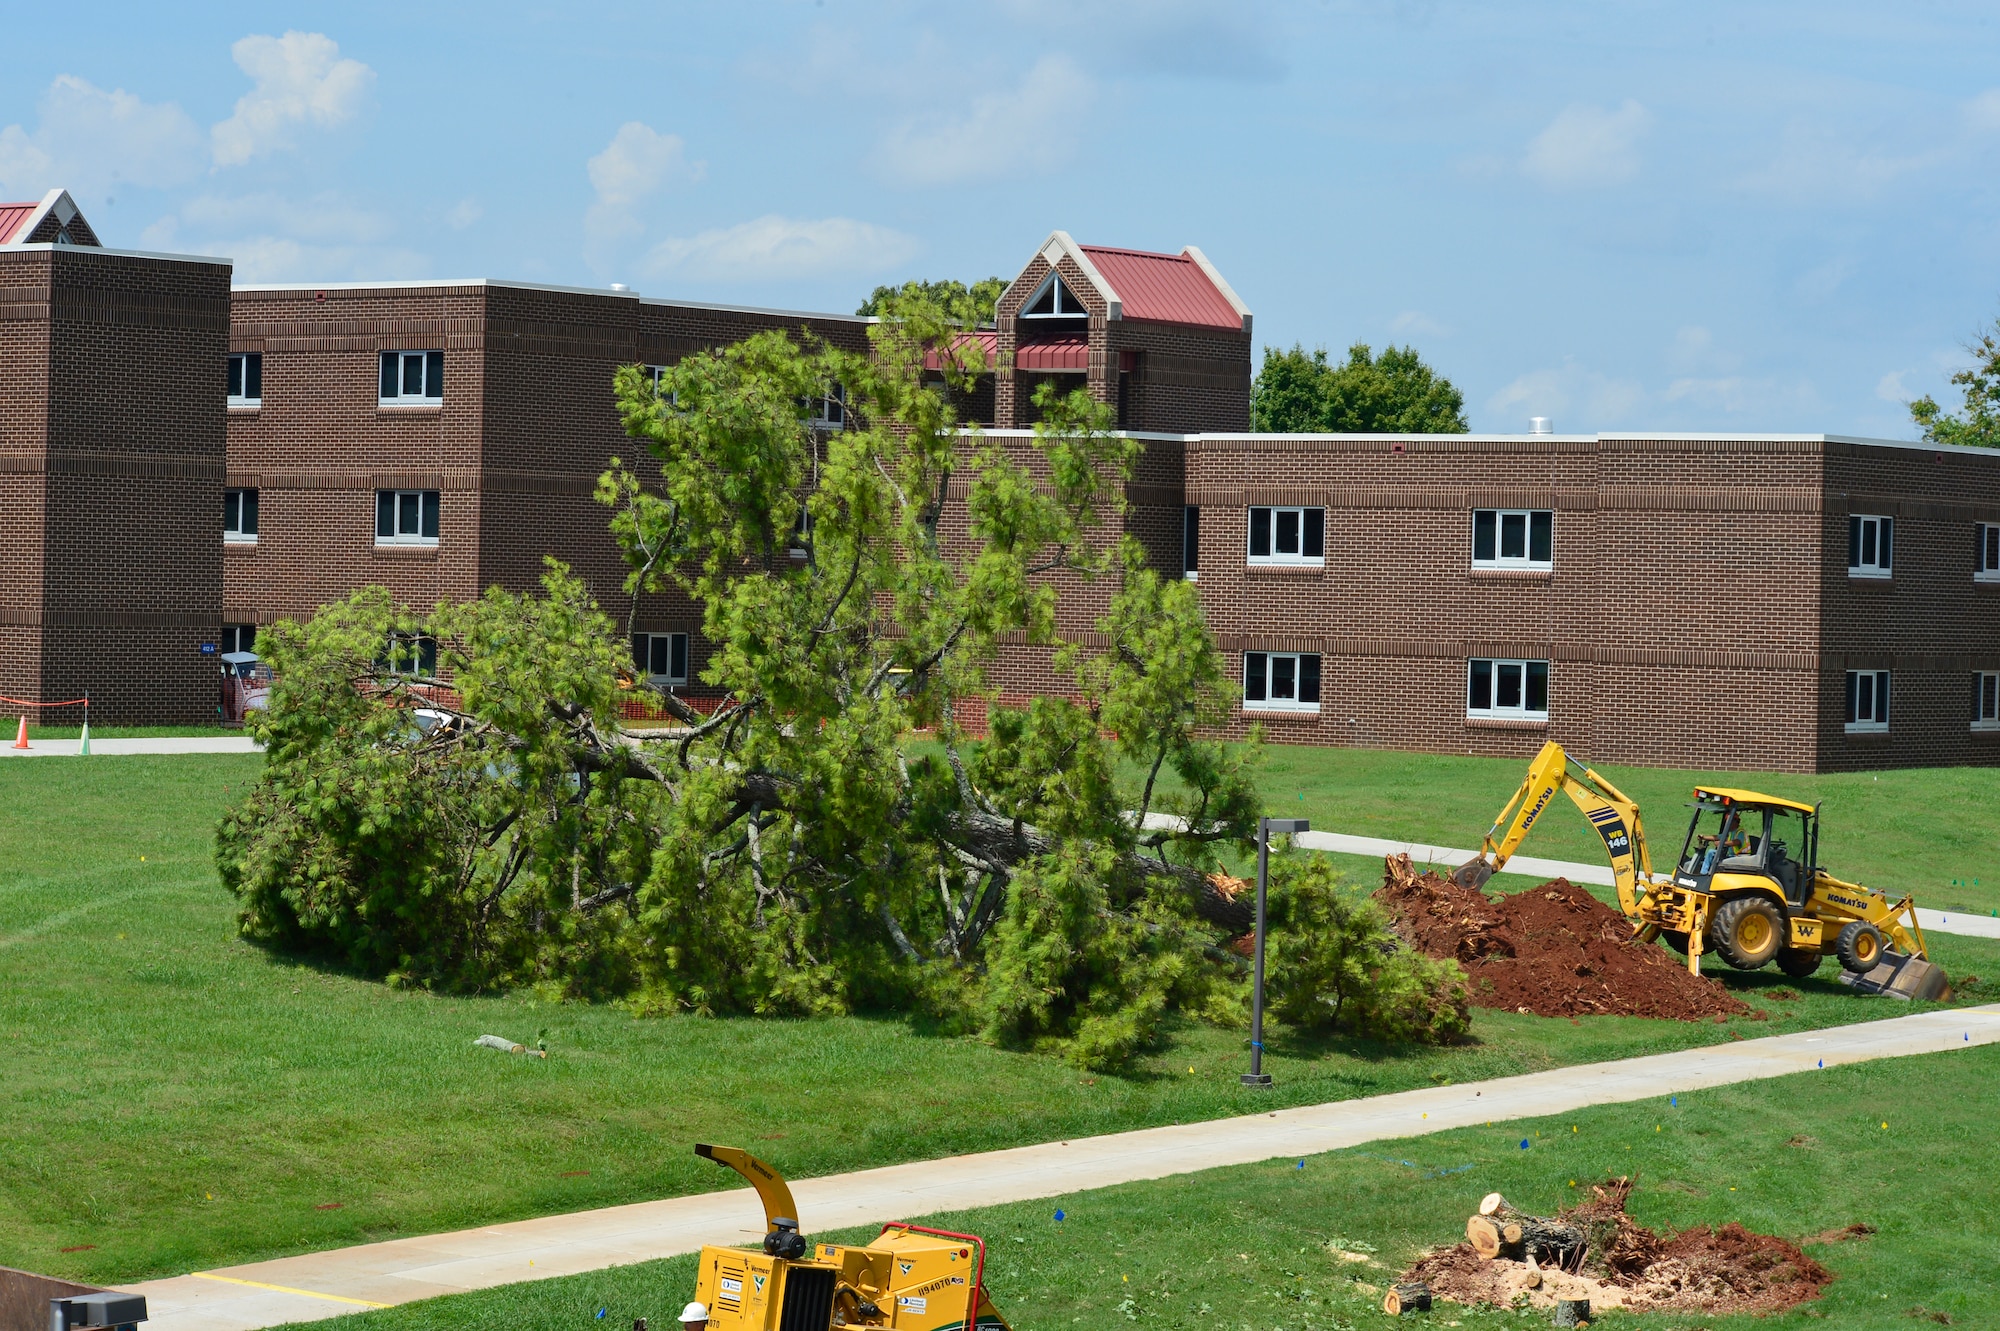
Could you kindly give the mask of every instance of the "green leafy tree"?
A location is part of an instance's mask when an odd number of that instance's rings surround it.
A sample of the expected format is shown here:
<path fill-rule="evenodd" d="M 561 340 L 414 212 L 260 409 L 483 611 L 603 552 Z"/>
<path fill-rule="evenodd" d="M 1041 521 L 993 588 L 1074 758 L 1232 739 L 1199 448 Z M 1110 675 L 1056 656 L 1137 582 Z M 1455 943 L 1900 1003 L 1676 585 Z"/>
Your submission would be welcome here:
<path fill-rule="evenodd" d="M 864 316 L 884 316 L 917 300 L 931 302 L 963 327 L 984 327 L 993 325 L 998 300 L 1009 284 L 1006 279 L 995 276 L 968 285 L 953 279 L 908 282 L 900 286 L 878 286 L 855 313 Z"/>
<path fill-rule="evenodd" d="M 1980 447 L 2000 447 L 2000 320 L 1991 328 L 1983 331 L 1966 347 L 1975 364 L 1952 375 L 1951 383 L 1962 389 L 1964 407 L 1961 415 L 1949 414 L 1928 394 L 1908 404 L 1913 420 L 1922 430 L 1922 439 L 1932 443 Z"/>
<path fill-rule="evenodd" d="M 1355 343 L 1343 364 L 1331 364 L 1324 348 L 1307 353 L 1301 345 L 1283 352 L 1267 347 L 1252 393 L 1252 428 L 1271 433 L 1465 433 L 1468 429 L 1460 390 L 1421 361 L 1414 348 L 1388 346 L 1376 357 L 1366 343 Z"/>

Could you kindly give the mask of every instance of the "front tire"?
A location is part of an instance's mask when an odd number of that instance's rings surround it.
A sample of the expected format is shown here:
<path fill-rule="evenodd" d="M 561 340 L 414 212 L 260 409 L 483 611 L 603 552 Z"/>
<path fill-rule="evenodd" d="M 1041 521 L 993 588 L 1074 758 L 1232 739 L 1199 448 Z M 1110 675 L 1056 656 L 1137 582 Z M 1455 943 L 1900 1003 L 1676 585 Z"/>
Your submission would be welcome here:
<path fill-rule="evenodd" d="M 1880 964 L 1884 948 L 1883 936 L 1875 926 L 1858 921 L 1845 925 L 1836 938 L 1835 951 L 1844 969 L 1863 976 Z"/>
<path fill-rule="evenodd" d="M 1777 957 L 1777 965 L 1781 972 L 1793 979 L 1807 979 L 1818 971 L 1824 959 L 1823 954 L 1811 949 L 1787 948 L 1780 951 Z"/>
<path fill-rule="evenodd" d="M 1786 940 L 1789 930 L 1783 915 L 1775 905 L 1762 896 L 1739 897 L 1726 903 L 1716 912 L 1709 933 L 1715 949 L 1730 966 L 1746 971 L 1759 969 L 1778 955 Z"/>

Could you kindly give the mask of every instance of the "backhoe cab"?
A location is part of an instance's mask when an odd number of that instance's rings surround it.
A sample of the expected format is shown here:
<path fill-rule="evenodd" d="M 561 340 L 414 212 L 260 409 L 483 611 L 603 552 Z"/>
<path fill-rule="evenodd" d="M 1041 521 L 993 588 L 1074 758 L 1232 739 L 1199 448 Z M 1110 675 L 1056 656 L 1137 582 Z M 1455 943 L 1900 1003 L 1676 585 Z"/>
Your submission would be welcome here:
<path fill-rule="evenodd" d="M 896 1331 L 1012 1331 L 987 1296 L 983 1283 L 986 1247 L 980 1238 L 899 1222 L 887 1225 L 870 1245 L 811 1244 L 801 1235 L 795 1204 L 785 1180 L 765 1162 L 735 1147 L 696 1145 L 695 1153 L 734 1169 L 753 1184 L 764 1207 L 767 1230 L 759 1250 L 711 1245 L 702 1247 L 695 1299 L 706 1306 L 710 1331 L 831 1331 L 835 1328 L 892 1328 Z"/>
<path fill-rule="evenodd" d="M 1814 974 L 1828 953 L 1838 958 L 1850 987 L 1905 999 L 1943 999 L 1951 992 L 1943 971 L 1929 961 L 1911 898 L 1892 904 L 1880 892 L 1838 879 L 1819 867 L 1820 807 L 1735 788 L 1696 787 L 1688 831 L 1672 875 L 1654 874 L 1637 805 L 1597 772 L 1573 763 L 1553 740 L 1534 758 L 1525 781 L 1486 835 L 1480 854 L 1453 873 L 1454 882 L 1479 887 L 1505 864 L 1558 792 L 1576 804 L 1597 831 L 1610 859 L 1622 909 L 1643 939 L 1660 938 L 1688 957 L 1689 971 L 1698 974 L 1701 953 L 1712 950 L 1737 969 L 1753 970 L 1773 962 L 1796 979 Z"/>

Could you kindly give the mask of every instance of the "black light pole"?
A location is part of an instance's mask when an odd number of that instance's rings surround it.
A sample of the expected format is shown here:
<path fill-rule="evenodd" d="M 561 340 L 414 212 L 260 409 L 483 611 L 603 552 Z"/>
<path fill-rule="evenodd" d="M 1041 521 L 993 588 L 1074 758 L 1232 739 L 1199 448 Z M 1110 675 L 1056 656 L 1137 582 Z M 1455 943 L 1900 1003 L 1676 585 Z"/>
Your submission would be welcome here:
<path fill-rule="evenodd" d="M 1268 842 L 1271 834 L 1292 835 L 1310 830 L 1308 820 L 1260 818 L 1258 836 L 1258 854 L 1256 887 L 1251 1071 L 1240 1078 L 1243 1085 L 1269 1087 L 1272 1083 L 1271 1075 L 1262 1072 L 1264 987 L 1266 939 L 1266 907 L 1268 876 Z"/>

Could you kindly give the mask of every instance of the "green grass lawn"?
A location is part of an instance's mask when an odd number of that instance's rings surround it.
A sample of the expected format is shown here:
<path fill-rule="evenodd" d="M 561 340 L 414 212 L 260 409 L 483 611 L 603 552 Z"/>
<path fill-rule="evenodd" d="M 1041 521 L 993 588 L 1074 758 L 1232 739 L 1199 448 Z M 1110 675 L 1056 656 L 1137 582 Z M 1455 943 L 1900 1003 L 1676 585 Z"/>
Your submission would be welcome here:
<path fill-rule="evenodd" d="M 1627 1207 L 1639 1223 L 1662 1230 L 1735 1222 L 1797 1241 L 1864 1222 L 1879 1231 L 1866 1239 L 1804 1245 L 1837 1276 L 1821 1299 L 1772 1317 L 1608 1313 L 1600 1325 L 1783 1331 L 1823 1325 L 1865 1331 L 1931 1326 L 1934 1313 L 1966 1326 L 2000 1326 L 2000 1284 L 1992 1280 L 1992 1216 L 2000 1206 L 2000 1173 L 1992 1169 L 1991 1088 L 2000 1077 L 2000 1050 L 1990 1046 L 1802 1074 L 1651 1101 L 1376 1144 L 1314 1157 L 1224 1169 L 1049 1199 L 929 1217 L 926 1223 L 983 1236 L 989 1245 L 989 1290 L 1019 1331 L 1134 1324 L 1205 1331 L 1327 1331 L 1392 1325 L 1379 1309 L 1384 1284 L 1426 1247 L 1455 1243 L 1482 1194 L 1497 1189 L 1528 1209 L 1552 1213 L 1593 1180 L 1629 1174 L 1639 1182 Z M 667 1327 L 692 1290 L 696 1262 L 689 1256 L 421 1302 L 312 1324 L 333 1331 L 541 1331 L 630 1326 L 636 1316 Z M 1548 1312 L 1480 1312 L 1443 1303 L 1417 1325 L 1513 1328 L 1547 1327 Z M 1327 1249 L 1331 1240 L 1375 1250 L 1371 1264 L 1345 1262 Z M 874 1228 L 814 1238 L 866 1242 Z"/>
<path fill-rule="evenodd" d="M 1245 1056 L 1243 1033 L 1191 1026 L 1125 1075 L 1090 1077 L 1054 1061 L 926 1035 L 897 1020 L 779 1021 L 633 1018 L 616 1008 L 538 1004 L 532 994 L 454 999 L 396 990 L 266 954 L 234 938 L 234 905 L 214 878 L 210 835 L 220 809 L 256 777 L 258 756 L 201 756 L 0 763 L 0 1025 L 9 1041 L 0 1098 L 0 1264 L 101 1281 L 128 1280 L 289 1253 L 714 1188 L 730 1182 L 687 1152 L 695 1139 L 739 1140 L 796 1176 L 1240 1112 L 1250 1105 L 1308 1103 L 1695 1045 L 1749 1034 L 1900 1015 L 1903 1005 L 1853 996 L 1826 978 L 1803 984 L 1798 1001 L 1768 1001 L 1777 975 L 1726 976 L 1771 1018 L 1716 1026 L 1605 1018 L 1573 1023 L 1482 1011 L 1474 1046 L 1413 1052 L 1271 1032 L 1269 1062 L 1279 1089 L 1258 1100 L 1235 1084 Z M 1937 952 L 1952 973 L 2000 976 L 2000 943 L 1939 938 Z M 530 1040 L 545 1026 L 554 1055 L 544 1063 L 473 1048 L 483 1032 Z"/>
<path fill-rule="evenodd" d="M 1800 801 L 1824 801 L 1821 862 L 1832 872 L 1897 897 L 1910 892 L 1923 907 L 2000 913 L 2000 768 L 1957 767 L 1814 775 L 1702 772 L 1612 766 L 1601 771 L 1640 805 L 1656 867 L 1665 869 L 1678 854 L 1690 814 L 1685 805 L 1695 784 L 1741 786 Z M 1526 761 L 1272 744 L 1266 749 L 1258 778 L 1272 816 L 1304 816 L 1319 830 L 1473 849 L 1526 774 Z M 1558 810 L 1536 823 L 1520 854 L 1604 864 L 1603 848 L 1575 807 L 1560 799 Z"/>
<path fill-rule="evenodd" d="M 166 725 L 162 726 L 93 726 L 92 739 L 117 738 L 133 738 L 243 736 L 245 732 L 241 726 L 227 727 L 219 725 Z M 80 723 L 63 725 L 38 725 L 31 722 L 28 729 L 31 742 L 38 740 L 75 739 L 80 735 Z M 11 744 L 16 728 L 7 730 L 7 742 Z M 5 715 L 5 708 L 0 706 L 0 717 Z"/>

